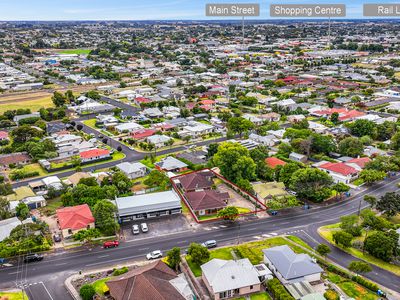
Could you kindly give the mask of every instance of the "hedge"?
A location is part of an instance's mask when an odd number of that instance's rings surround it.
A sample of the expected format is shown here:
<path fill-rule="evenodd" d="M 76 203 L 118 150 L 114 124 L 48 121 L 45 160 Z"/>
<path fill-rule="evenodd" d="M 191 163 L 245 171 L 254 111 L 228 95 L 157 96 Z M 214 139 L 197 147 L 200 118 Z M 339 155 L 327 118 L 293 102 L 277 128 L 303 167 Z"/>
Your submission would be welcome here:
<path fill-rule="evenodd" d="M 124 266 L 126 267 L 123 267 L 119 269 L 114 269 L 112 275 L 114 276 L 118 276 L 128 272 L 129 271 L 128 267 Z"/>
<path fill-rule="evenodd" d="M 242 258 L 248 258 L 253 265 L 257 264 L 261 263 L 260 262 L 257 256 L 248 246 L 242 245 L 235 248 L 235 252 L 238 253 L 236 254 Z"/>
<path fill-rule="evenodd" d="M 367 280 L 364 278 L 360 276 L 352 276 L 351 280 L 369 289 L 374 292 L 377 292 L 379 290 L 379 286 L 376 284 L 372 282 Z"/>
<path fill-rule="evenodd" d="M 268 289 L 270 290 L 275 300 L 295 300 L 288 292 L 276 277 L 273 279 L 268 281 L 267 284 Z"/>

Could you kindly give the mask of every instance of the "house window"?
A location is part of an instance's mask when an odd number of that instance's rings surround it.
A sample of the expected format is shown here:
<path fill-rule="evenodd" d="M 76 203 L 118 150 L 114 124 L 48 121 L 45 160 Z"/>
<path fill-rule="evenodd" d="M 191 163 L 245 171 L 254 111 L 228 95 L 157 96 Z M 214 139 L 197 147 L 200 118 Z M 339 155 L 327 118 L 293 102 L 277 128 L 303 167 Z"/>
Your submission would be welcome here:
<path fill-rule="evenodd" d="M 68 234 L 72 234 L 72 229 L 68 229 Z"/>
<path fill-rule="evenodd" d="M 253 289 L 253 285 L 250 285 L 250 290 L 252 290 Z"/>

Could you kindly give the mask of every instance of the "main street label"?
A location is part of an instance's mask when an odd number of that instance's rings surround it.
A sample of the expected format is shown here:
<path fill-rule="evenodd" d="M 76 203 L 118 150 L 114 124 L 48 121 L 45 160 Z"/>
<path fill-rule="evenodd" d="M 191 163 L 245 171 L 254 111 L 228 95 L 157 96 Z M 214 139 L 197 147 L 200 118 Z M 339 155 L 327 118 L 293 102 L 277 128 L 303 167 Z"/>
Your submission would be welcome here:
<path fill-rule="evenodd" d="M 260 9 L 259 4 L 253 3 L 247 3 L 245 4 L 206 4 L 206 16 L 223 17 L 252 17 L 260 15 Z"/>
<path fill-rule="evenodd" d="M 270 17 L 291 18 L 304 18 L 313 17 L 317 18 L 338 17 L 346 17 L 346 6 L 343 4 L 287 4 L 270 4 Z"/>

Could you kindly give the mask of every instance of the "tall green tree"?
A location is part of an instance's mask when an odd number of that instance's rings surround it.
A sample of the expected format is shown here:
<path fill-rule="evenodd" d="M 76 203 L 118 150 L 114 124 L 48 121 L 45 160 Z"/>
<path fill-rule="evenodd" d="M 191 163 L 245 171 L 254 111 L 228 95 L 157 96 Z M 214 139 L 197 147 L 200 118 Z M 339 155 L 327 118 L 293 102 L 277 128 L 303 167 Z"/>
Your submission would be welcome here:
<path fill-rule="evenodd" d="M 167 261 L 169 266 L 175 270 L 177 270 L 181 261 L 181 255 L 180 248 L 178 247 L 173 247 L 167 254 Z"/>
<path fill-rule="evenodd" d="M 126 176 L 126 174 L 121 171 L 114 172 L 111 178 L 112 183 L 117 187 L 120 193 L 121 194 L 129 192 L 132 186 L 133 186 L 133 182 Z"/>
<path fill-rule="evenodd" d="M 16 214 L 20 220 L 25 220 L 29 215 L 29 209 L 27 205 L 25 203 L 21 202 L 17 205 L 16 210 Z"/>
<path fill-rule="evenodd" d="M 324 244 L 319 244 L 316 249 L 317 253 L 324 257 L 326 257 L 331 251 L 330 247 L 328 245 Z"/>
<path fill-rule="evenodd" d="M 218 217 L 222 218 L 225 220 L 231 221 L 235 221 L 238 217 L 239 216 L 239 212 L 237 208 L 233 206 L 228 206 L 218 212 Z"/>
<path fill-rule="evenodd" d="M 350 247 L 353 237 L 351 234 L 344 231 L 338 231 L 333 234 L 333 240 L 337 245 L 341 245 L 346 248 Z"/>
<path fill-rule="evenodd" d="M 188 249 L 188 255 L 190 255 L 191 261 L 194 263 L 198 265 L 201 265 L 209 260 L 210 256 L 210 254 L 209 250 L 205 247 L 199 244 L 195 243 L 191 243 Z"/>
<path fill-rule="evenodd" d="M 365 240 L 364 245 L 364 249 L 370 254 L 375 257 L 383 260 L 387 262 L 391 261 L 394 256 L 398 250 L 398 243 L 399 235 L 395 231 L 387 232 L 378 231 L 370 234 Z"/>
<path fill-rule="evenodd" d="M 369 185 L 382 180 L 386 177 L 386 173 L 382 171 L 380 171 L 369 169 L 365 169 L 360 172 L 359 177 L 360 178 L 367 184 Z"/>
<path fill-rule="evenodd" d="M 350 270 L 357 274 L 357 275 L 365 273 L 371 272 L 372 270 L 371 266 L 367 263 L 362 261 L 351 261 L 348 267 L 349 271 Z"/>
<path fill-rule="evenodd" d="M 60 92 L 56 91 L 53 93 L 52 100 L 53 102 L 56 107 L 60 107 L 65 105 L 66 101 L 66 97 Z"/>
<path fill-rule="evenodd" d="M 384 212 L 387 216 L 391 217 L 396 215 L 396 214 L 400 213 L 400 194 L 398 194 L 394 192 L 389 192 L 380 198 L 376 205 L 376 208 L 380 211 Z"/>
<path fill-rule="evenodd" d="M 119 226 L 115 219 L 115 214 L 117 210 L 114 204 L 107 200 L 100 200 L 94 205 L 93 210 L 93 214 L 96 223 L 96 227 L 105 235 L 114 235 L 119 228 Z"/>
<path fill-rule="evenodd" d="M 348 156 L 354 157 L 358 156 L 362 154 L 364 149 L 364 146 L 361 141 L 357 138 L 352 137 L 348 137 L 339 142 L 338 151 L 339 149 L 340 154 Z"/>
<path fill-rule="evenodd" d="M 332 178 L 325 172 L 315 168 L 304 168 L 296 171 L 291 177 L 289 186 L 293 191 L 297 192 L 298 197 L 302 199 L 308 199 L 315 202 L 320 202 L 324 200 L 330 196 L 331 192 L 330 186 L 333 182 Z"/>

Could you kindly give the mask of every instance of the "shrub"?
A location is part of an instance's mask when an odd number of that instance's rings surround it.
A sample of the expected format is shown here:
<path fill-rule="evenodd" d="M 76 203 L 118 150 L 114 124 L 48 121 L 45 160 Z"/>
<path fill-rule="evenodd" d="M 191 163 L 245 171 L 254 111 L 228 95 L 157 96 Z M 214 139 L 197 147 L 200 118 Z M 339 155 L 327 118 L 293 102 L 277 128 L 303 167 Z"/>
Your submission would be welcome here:
<path fill-rule="evenodd" d="M 267 286 L 268 288 L 271 292 L 274 298 L 274 299 L 281 300 L 294 300 L 294 299 L 288 292 L 280 282 L 277 278 L 275 278 L 267 282 Z"/>
<path fill-rule="evenodd" d="M 90 284 L 84 284 L 80 289 L 79 293 L 83 300 L 92 300 L 96 292 L 95 291 L 94 287 Z"/>
<path fill-rule="evenodd" d="M 325 299 L 330 300 L 340 300 L 340 297 L 336 291 L 332 290 L 327 290 L 324 294 Z"/>
<path fill-rule="evenodd" d="M 355 282 L 374 292 L 377 292 L 379 289 L 378 285 L 372 282 L 367 280 L 364 278 L 360 276 L 353 276 L 351 279 Z"/>
<path fill-rule="evenodd" d="M 112 276 L 118 276 L 128 272 L 129 271 L 128 267 L 124 266 L 126 267 L 123 267 L 119 269 L 114 269 L 112 274 L 114 275 Z"/>
<path fill-rule="evenodd" d="M 255 253 L 247 246 L 243 245 L 236 247 L 235 252 L 242 258 L 248 258 L 253 265 L 260 263 L 259 259 Z"/>

